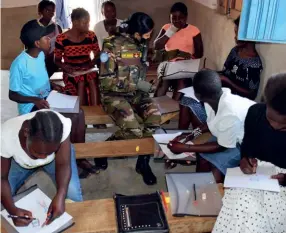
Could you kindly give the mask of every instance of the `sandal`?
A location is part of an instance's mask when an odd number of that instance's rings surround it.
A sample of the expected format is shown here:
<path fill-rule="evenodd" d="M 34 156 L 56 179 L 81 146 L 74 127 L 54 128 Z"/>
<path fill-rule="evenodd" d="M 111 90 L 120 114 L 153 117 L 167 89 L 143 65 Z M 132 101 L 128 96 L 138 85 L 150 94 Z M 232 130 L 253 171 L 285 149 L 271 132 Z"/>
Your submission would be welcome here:
<path fill-rule="evenodd" d="M 171 160 L 166 160 L 165 163 L 165 169 L 169 170 L 175 168 L 177 165 L 177 163 Z"/>

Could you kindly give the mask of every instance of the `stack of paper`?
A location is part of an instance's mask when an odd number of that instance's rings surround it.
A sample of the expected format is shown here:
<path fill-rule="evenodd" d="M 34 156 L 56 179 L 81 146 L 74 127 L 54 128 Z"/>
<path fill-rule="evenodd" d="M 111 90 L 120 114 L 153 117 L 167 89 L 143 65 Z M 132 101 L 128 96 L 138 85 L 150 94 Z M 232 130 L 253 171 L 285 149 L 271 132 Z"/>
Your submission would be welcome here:
<path fill-rule="evenodd" d="M 275 179 L 271 179 L 271 176 L 275 174 L 275 168 L 276 167 L 267 165 L 268 166 L 261 166 L 257 167 L 257 170 L 255 174 L 248 175 L 243 173 L 239 167 L 235 168 L 231 168 L 227 169 L 227 171 L 224 183 L 224 187 L 233 188 L 245 188 L 261 190 L 277 192 L 280 192 L 279 182 Z"/>
<path fill-rule="evenodd" d="M 194 153 L 187 153 L 189 152 L 179 154 L 175 154 L 172 152 L 170 150 L 167 145 L 168 143 L 181 134 L 181 132 L 173 134 L 154 134 L 153 137 L 155 140 L 159 145 L 163 152 L 168 158 L 169 159 L 181 159 L 189 157 L 191 157 L 194 159 L 196 158 Z M 187 144 L 193 144 L 193 143 L 189 141 Z"/>
<path fill-rule="evenodd" d="M 191 87 L 190 87 L 179 90 L 179 92 L 183 93 L 185 97 L 188 97 L 193 99 L 198 102 L 201 102 L 196 98 L 193 86 Z"/>
<path fill-rule="evenodd" d="M 47 102 L 49 103 L 50 107 L 52 110 L 64 113 L 78 113 L 79 111 L 79 100 L 78 96 L 72 96 L 59 93 L 55 91 L 51 91 L 48 97 L 47 98 Z"/>
<path fill-rule="evenodd" d="M 34 227 L 32 223 L 26 227 L 15 227 L 11 218 L 8 218 L 8 213 L 5 209 L 1 212 L 2 222 L 4 226 L 8 233 L 30 233 L 34 232 L 41 233 L 54 233 L 62 231 L 73 224 L 73 217 L 66 213 L 66 212 L 58 218 L 56 219 L 50 224 L 43 227 L 42 226 L 45 221 L 47 217 L 47 211 L 51 201 L 40 189 L 37 189 L 32 192 L 15 203 L 16 206 L 18 207 L 32 212 L 33 217 L 39 219 L 39 224 Z"/>

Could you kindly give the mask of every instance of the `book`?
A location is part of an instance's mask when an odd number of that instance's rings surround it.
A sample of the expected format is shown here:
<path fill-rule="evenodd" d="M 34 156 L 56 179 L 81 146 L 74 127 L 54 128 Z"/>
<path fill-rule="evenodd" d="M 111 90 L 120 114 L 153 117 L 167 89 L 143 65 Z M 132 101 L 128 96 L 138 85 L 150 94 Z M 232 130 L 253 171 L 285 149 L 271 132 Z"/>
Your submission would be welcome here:
<path fill-rule="evenodd" d="M 50 109 L 58 112 L 65 113 L 79 113 L 79 97 L 77 96 L 72 96 L 59 93 L 56 91 L 51 91 L 48 97 L 47 96 L 47 101 L 49 104 L 50 105 Z"/>
<path fill-rule="evenodd" d="M 32 223 L 25 227 L 16 227 L 13 222 L 11 218 L 8 218 L 8 213 L 5 209 L 1 211 L 1 217 L 2 223 L 7 232 L 8 233 L 29 233 L 33 232 L 42 233 L 58 233 L 73 225 L 73 220 L 72 216 L 65 212 L 65 213 L 55 220 L 50 224 L 43 227 L 42 226 L 45 221 L 47 217 L 47 213 L 51 200 L 47 195 L 43 193 L 40 189 L 36 188 L 36 189 L 15 202 L 15 205 L 20 208 L 31 211 L 34 218 L 37 218 L 38 222 L 36 225 Z"/>
<path fill-rule="evenodd" d="M 280 187 L 277 179 L 271 179 L 271 176 L 275 174 L 275 167 L 272 165 L 267 165 L 263 166 L 258 166 L 255 174 L 247 175 L 249 174 L 244 174 L 239 167 L 233 168 L 228 168 L 227 171 L 224 183 L 224 187 L 231 188 L 244 188 L 262 190 L 267 191 L 280 192 Z"/>
<path fill-rule="evenodd" d="M 173 173 L 166 173 L 166 180 L 170 199 L 172 215 L 177 217 L 190 216 L 218 216 L 219 213 L 222 206 L 222 197 L 218 189 L 218 185 L 216 183 L 212 173 L 189 173 L 179 172 Z"/>

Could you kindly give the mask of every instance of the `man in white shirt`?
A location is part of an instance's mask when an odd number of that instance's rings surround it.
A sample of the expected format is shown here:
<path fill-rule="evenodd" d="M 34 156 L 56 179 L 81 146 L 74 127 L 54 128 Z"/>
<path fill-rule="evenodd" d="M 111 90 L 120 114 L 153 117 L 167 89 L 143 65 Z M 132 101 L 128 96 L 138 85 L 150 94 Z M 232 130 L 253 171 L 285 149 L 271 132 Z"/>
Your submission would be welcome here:
<path fill-rule="evenodd" d="M 1 128 L 1 202 L 9 214 L 26 218 L 13 218 L 13 221 L 16 226 L 25 226 L 29 225 L 33 217 L 31 212 L 17 207 L 14 203 L 12 197 L 29 176 L 33 174 L 38 168 L 41 168 L 50 175 L 57 187 L 57 192 L 50 205 L 47 215 L 48 224 L 65 212 L 65 199 L 66 197 L 74 201 L 83 201 L 77 168 L 74 149 L 71 145 L 70 140 L 70 136 L 72 121 L 56 112 L 49 110 L 40 110 L 38 111 L 22 115 L 11 119 L 5 122 Z"/>
<path fill-rule="evenodd" d="M 240 159 L 240 147 L 244 134 L 244 122 L 248 110 L 255 102 L 246 98 L 231 94 L 230 88 L 222 88 L 220 77 L 215 71 L 208 70 L 204 70 L 197 73 L 194 78 L 193 83 L 195 94 L 198 100 L 204 103 L 207 116 L 207 124 L 195 129 L 193 133 L 186 138 L 186 141 L 191 140 L 196 136 L 209 131 L 213 136 L 209 142 L 201 145 L 189 145 L 178 142 L 178 139 L 182 139 L 183 136 L 174 141 L 170 142 L 168 146 L 173 153 L 192 152 L 200 153 L 201 158 L 197 166 L 197 171 L 202 171 L 201 168 L 202 163 L 207 161 L 212 164 L 212 170 L 217 181 L 218 182 L 222 182 L 227 168 L 235 167 L 239 165 Z"/>
<path fill-rule="evenodd" d="M 116 7 L 114 3 L 110 1 L 105 1 L 107 2 L 103 2 L 102 7 L 102 13 L 105 18 L 105 19 L 97 23 L 94 28 L 94 31 L 97 37 L 100 50 L 102 50 L 103 40 L 108 37 L 114 34 L 116 29 L 116 27 L 120 26 L 122 20 L 116 18 Z"/>

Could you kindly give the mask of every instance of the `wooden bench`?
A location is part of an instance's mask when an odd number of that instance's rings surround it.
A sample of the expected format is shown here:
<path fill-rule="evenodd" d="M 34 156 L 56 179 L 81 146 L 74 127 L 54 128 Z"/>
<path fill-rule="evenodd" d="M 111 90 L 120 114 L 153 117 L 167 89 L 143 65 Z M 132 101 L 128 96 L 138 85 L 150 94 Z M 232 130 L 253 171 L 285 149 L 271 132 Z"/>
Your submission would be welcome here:
<path fill-rule="evenodd" d="M 76 159 L 90 158 L 113 157 L 119 157 L 124 156 L 131 157 L 129 156 L 147 155 L 154 154 L 154 149 L 155 147 L 153 138 L 145 138 L 141 139 L 124 140 L 112 141 L 94 142 L 82 143 L 74 144 L 76 153 Z M 212 136 L 208 133 L 206 133 L 194 140 L 194 144 L 202 144 L 206 142 Z"/>
<path fill-rule="evenodd" d="M 179 111 L 179 106 L 178 102 L 174 100 L 167 96 L 161 96 L 163 97 L 158 97 L 152 98 L 153 102 L 158 106 L 159 110 L 162 115 L 161 120 L 161 124 L 163 124 L 177 115 L 178 115 Z M 99 106 L 83 106 L 81 107 L 84 112 L 85 116 L 85 121 L 86 125 L 90 125 L 109 124 L 113 124 L 114 122 L 110 116 Z"/>

